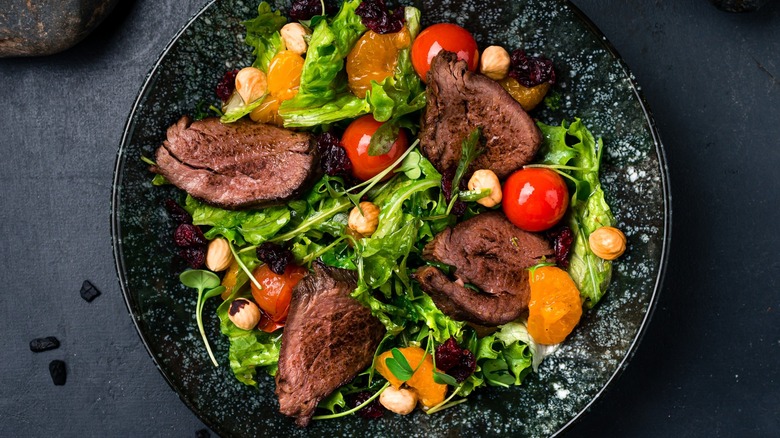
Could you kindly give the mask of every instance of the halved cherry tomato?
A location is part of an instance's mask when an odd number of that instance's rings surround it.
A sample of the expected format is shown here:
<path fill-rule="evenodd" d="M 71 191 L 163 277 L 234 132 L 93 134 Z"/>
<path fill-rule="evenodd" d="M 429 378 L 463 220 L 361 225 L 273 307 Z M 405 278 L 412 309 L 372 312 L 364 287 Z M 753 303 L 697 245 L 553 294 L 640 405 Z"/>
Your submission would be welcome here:
<path fill-rule="evenodd" d="M 478 64 L 479 54 L 477 44 L 472 35 L 466 30 L 458 25 L 447 23 L 439 23 L 431 26 L 422 31 L 413 42 L 411 54 L 413 65 L 418 75 L 425 81 L 433 58 L 442 50 L 456 53 L 458 58 L 467 62 L 469 70 L 476 71 Z"/>
<path fill-rule="evenodd" d="M 508 178 L 504 184 L 502 205 L 504 213 L 513 224 L 522 229 L 533 232 L 547 230 L 560 221 L 566 211 L 569 201 L 569 196 L 566 184 L 562 177 L 552 170 L 543 168 L 526 168 L 517 171 Z"/>
<path fill-rule="evenodd" d="M 383 123 L 375 120 L 372 115 L 365 115 L 353 121 L 344 132 L 341 142 L 352 164 L 352 173 L 355 178 L 365 181 L 379 174 L 399 158 L 408 149 L 408 140 L 404 129 L 399 130 L 398 136 L 388 152 L 382 155 L 371 156 L 368 151 L 371 138 Z"/>
<path fill-rule="evenodd" d="M 287 316 L 293 287 L 306 275 L 307 269 L 292 264 L 288 264 L 283 275 L 278 275 L 271 271 L 267 264 L 260 266 L 253 271 L 253 275 L 263 288 L 259 290 L 254 283 L 250 281 L 252 294 L 255 301 L 274 323 L 281 323 L 285 321 Z"/>

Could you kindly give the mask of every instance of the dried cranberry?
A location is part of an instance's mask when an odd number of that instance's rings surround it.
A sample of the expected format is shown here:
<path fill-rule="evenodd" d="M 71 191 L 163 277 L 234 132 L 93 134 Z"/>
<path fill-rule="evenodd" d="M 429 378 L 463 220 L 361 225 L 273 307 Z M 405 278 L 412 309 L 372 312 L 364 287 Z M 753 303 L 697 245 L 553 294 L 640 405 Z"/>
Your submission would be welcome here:
<path fill-rule="evenodd" d="M 39 338 L 33 339 L 30 343 L 30 350 L 33 352 L 41 352 L 59 348 L 60 344 L 56 337 L 50 336 L 51 337 Z"/>
<path fill-rule="evenodd" d="M 240 70 L 236 69 L 234 70 L 230 70 L 225 73 L 220 81 L 216 87 L 216 94 L 223 102 L 227 102 L 230 98 L 235 89 L 235 81 L 237 74 Z"/>
<path fill-rule="evenodd" d="M 187 248 L 180 250 L 179 254 L 187 263 L 191 268 L 195 269 L 199 269 L 204 265 L 206 254 L 206 246 L 192 246 Z"/>
<path fill-rule="evenodd" d="M 466 348 L 460 358 L 460 360 L 458 365 L 449 370 L 448 374 L 455 378 L 458 383 L 462 382 L 468 378 L 474 371 L 476 367 L 476 361 L 473 353 Z"/>
<path fill-rule="evenodd" d="M 271 271 L 278 275 L 283 275 L 288 264 L 293 261 L 293 255 L 291 251 L 277 244 L 270 242 L 265 242 L 257 247 L 256 251 L 258 259 L 268 265 Z"/>
<path fill-rule="evenodd" d="M 169 214 L 171 218 L 175 223 L 180 224 L 184 223 L 191 224 L 192 222 L 192 216 L 177 203 L 172 198 L 168 198 L 164 200 L 164 205 Z"/>
<path fill-rule="evenodd" d="M 345 175 L 349 173 L 352 168 L 352 164 L 347 155 L 346 149 L 341 145 L 339 137 L 329 132 L 325 132 L 317 137 L 317 147 L 321 157 L 320 164 L 324 172 L 330 176 Z"/>
<path fill-rule="evenodd" d="M 87 302 L 91 302 L 101 294 L 101 293 L 92 283 L 87 280 L 85 280 L 82 285 L 80 292 L 81 297 Z"/>
<path fill-rule="evenodd" d="M 174 241 L 177 246 L 182 247 L 189 247 L 195 245 L 206 245 L 208 243 L 199 227 L 191 224 L 185 223 L 178 226 L 174 233 Z"/>
<path fill-rule="evenodd" d="M 574 239 L 574 235 L 571 229 L 567 226 L 562 226 L 547 233 L 549 238 L 553 240 L 553 244 L 555 255 L 557 265 L 564 269 L 568 268 L 570 251 Z"/>
<path fill-rule="evenodd" d="M 384 0 L 363 0 L 354 12 L 361 17 L 362 24 L 376 33 L 383 34 L 399 32 L 402 28 L 404 23 L 404 10 L 400 6 L 391 12 L 387 7 Z"/>
<path fill-rule="evenodd" d="M 525 87 L 532 87 L 546 82 L 550 84 L 555 84 L 556 80 L 556 76 L 552 61 L 544 56 L 534 57 L 527 56 L 523 50 L 518 49 L 512 52 L 511 57 L 511 65 L 509 75 Z"/>
<path fill-rule="evenodd" d="M 292 19 L 300 21 L 304 20 L 308 20 L 317 15 L 332 15 L 338 10 L 336 3 L 331 0 L 327 0 L 324 2 L 325 10 L 323 14 L 323 3 L 319 0 L 293 0 L 288 14 Z"/>
<path fill-rule="evenodd" d="M 435 352 L 436 366 L 439 369 L 446 372 L 458 364 L 462 349 L 457 343 L 458 342 L 452 337 L 437 347 Z"/>
<path fill-rule="evenodd" d="M 467 378 L 474 372 L 476 365 L 476 361 L 473 353 L 469 350 L 461 347 L 453 337 L 452 337 L 436 348 L 435 358 L 437 368 L 445 372 L 454 378 L 459 382 L 463 381 Z"/>
<path fill-rule="evenodd" d="M 65 362 L 61 360 L 54 360 L 50 362 L 49 367 L 50 374 L 54 385 L 61 386 L 66 384 L 67 374 Z"/>
<path fill-rule="evenodd" d="M 374 399 L 373 401 L 356 412 L 361 417 L 369 419 L 374 419 L 381 418 L 384 413 L 383 407 L 378 403 L 378 399 Z M 350 408 L 354 408 L 366 402 L 373 394 L 370 392 L 363 391 L 355 394 L 350 397 L 350 403 L 349 401 Z"/>

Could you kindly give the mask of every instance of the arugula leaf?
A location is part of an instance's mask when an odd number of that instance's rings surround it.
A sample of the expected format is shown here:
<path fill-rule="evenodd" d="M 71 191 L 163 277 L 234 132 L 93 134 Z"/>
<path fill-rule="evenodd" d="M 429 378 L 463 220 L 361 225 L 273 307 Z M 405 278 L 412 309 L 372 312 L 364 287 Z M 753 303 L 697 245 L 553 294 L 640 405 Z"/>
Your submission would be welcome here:
<path fill-rule="evenodd" d="M 462 146 L 461 157 L 458 163 L 452 185 L 453 195 L 459 191 L 459 185 L 461 180 L 471 163 L 480 155 L 484 152 L 484 149 L 480 147 L 479 142 L 481 135 L 481 129 L 477 128 L 470 133 L 462 142 Z"/>
<path fill-rule="evenodd" d="M 369 156 L 378 156 L 383 155 L 389 152 L 392 146 L 398 137 L 400 129 L 399 125 L 394 121 L 388 121 L 380 126 L 377 130 L 371 137 L 368 150 Z"/>
<path fill-rule="evenodd" d="M 346 405 L 346 402 L 342 393 L 340 389 L 337 389 L 328 396 L 318 403 L 318 408 L 327 410 L 334 414 L 336 413 L 336 406 L 337 406 L 343 409 Z"/>
<path fill-rule="evenodd" d="M 587 307 L 593 307 L 605 293 L 611 279 L 612 263 L 598 257 L 589 249 L 588 240 L 590 233 L 603 226 L 612 226 L 615 222 L 601 186 L 598 175 L 603 151 L 603 144 L 600 138 L 597 142 L 579 118 L 570 124 L 565 121 L 559 126 L 549 126 L 542 123 L 537 123 L 544 136 L 542 151 L 543 163 L 569 176 L 576 184 L 576 190 L 571 202 L 571 213 L 567 221 L 575 235 L 568 272 L 574 280 Z"/>

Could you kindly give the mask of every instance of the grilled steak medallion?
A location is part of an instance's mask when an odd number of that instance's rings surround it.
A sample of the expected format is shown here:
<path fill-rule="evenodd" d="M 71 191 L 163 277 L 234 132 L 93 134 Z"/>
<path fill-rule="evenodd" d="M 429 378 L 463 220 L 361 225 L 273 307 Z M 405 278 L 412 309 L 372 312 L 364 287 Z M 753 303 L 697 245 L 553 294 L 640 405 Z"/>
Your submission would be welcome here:
<path fill-rule="evenodd" d="M 508 221 L 501 212 L 487 212 L 474 217 L 440 233 L 423 249 L 423 256 L 427 259 L 454 266 L 456 280 L 453 281 L 437 268 L 430 266 L 423 267 L 415 273 L 415 277 L 440 310 L 452 318 L 489 326 L 495 326 L 515 320 L 527 309 L 530 293 L 528 268 L 538 264 L 544 256 L 549 260 L 553 260 L 554 252 L 550 244 L 542 236 L 521 230 Z M 473 284 L 482 291 L 466 287 L 465 283 Z"/>
<path fill-rule="evenodd" d="M 541 134 L 534 122 L 517 102 L 496 82 L 480 74 L 469 72 L 465 61 L 459 61 L 453 53 L 442 51 L 433 58 L 427 80 L 427 104 L 422 120 L 420 134 L 421 150 L 441 173 L 456 167 L 461 157 L 462 141 L 475 129 L 480 127 L 485 141 L 485 152 L 472 163 L 472 169 L 491 169 L 501 179 L 508 177 L 511 173 L 531 161 L 541 145 Z"/>
<path fill-rule="evenodd" d="M 167 130 L 167 138 L 156 153 L 156 166 L 151 170 L 162 175 L 170 182 L 191 195 L 213 205 L 231 209 L 266 206 L 280 203 L 309 188 L 319 175 L 318 156 L 316 144 L 309 134 L 295 132 L 274 126 L 243 120 L 229 124 L 222 124 L 218 118 L 208 118 L 193 122 L 185 116 Z"/>
<path fill-rule="evenodd" d="M 334 268 L 315 262 L 314 271 L 298 283 L 293 291 L 287 321 L 284 329 L 276 379 L 276 392 L 282 413 L 296 418 L 296 423 L 301 426 L 307 425 L 320 400 L 339 387 L 349 382 L 372 362 L 373 356 L 385 332 L 384 327 L 379 320 L 372 316 L 370 311 L 349 295 L 356 286 L 355 274 L 351 271 Z"/>

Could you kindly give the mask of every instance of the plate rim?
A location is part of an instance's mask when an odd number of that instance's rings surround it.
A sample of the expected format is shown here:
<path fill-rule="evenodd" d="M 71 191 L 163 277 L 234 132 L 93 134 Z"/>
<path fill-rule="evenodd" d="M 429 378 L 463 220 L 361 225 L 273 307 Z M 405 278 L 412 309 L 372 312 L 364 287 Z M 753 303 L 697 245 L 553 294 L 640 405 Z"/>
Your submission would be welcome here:
<path fill-rule="evenodd" d="M 595 23 L 578 7 L 570 0 L 556 0 L 569 8 L 582 23 L 588 31 L 598 38 L 600 43 L 617 63 L 629 82 L 630 88 L 639 104 L 650 132 L 658 159 L 663 205 L 663 231 L 661 239 L 661 252 L 658 269 L 646 312 L 637 332 L 623 357 L 612 374 L 598 391 L 573 417 L 550 436 L 555 438 L 580 419 L 602 396 L 620 376 L 633 358 L 655 312 L 667 270 L 672 230 L 672 197 L 670 187 L 670 177 L 666 156 L 655 119 L 637 80 L 625 61 L 610 41 Z M 146 75 L 136 98 L 126 119 L 125 125 L 115 160 L 111 194 L 110 213 L 110 226 L 112 250 L 117 277 L 127 311 L 147 353 L 167 384 L 200 421 L 217 434 L 222 435 L 228 432 L 201 414 L 199 409 L 179 392 L 171 379 L 158 362 L 133 310 L 121 245 L 121 226 L 119 222 L 118 207 L 120 203 L 119 181 L 125 164 L 124 153 L 136 113 L 154 75 L 169 52 L 191 25 L 218 1 L 210 0 L 181 27 L 163 49 Z"/>

